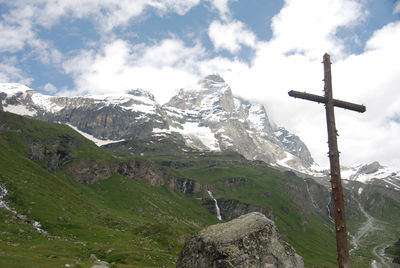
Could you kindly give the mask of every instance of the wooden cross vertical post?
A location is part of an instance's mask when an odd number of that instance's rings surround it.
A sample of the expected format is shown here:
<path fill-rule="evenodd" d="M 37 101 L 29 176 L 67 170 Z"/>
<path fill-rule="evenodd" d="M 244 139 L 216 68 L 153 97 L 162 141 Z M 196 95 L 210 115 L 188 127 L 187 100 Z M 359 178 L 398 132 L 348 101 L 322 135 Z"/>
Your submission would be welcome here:
<path fill-rule="evenodd" d="M 289 96 L 308 100 L 320 103 L 324 103 L 326 108 L 326 112 L 328 136 L 329 151 L 328 155 L 330 160 L 330 171 L 332 191 L 332 196 L 334 211 L 335 226 L 337 246 L 337 255 L 339 268 L 347 268 L 351 267 L 348 246 L 346 221 L 344 203 L 344 198 L 340 172 L 339 153 L 337 143 L 337 130 L 335 125 L 334 106 L 363 113 L 366 109 L 365 106 L 333 99 L 332 91 L 331 68 L 330 56 L 326 53 L 323 57 L 324 73 L 324 96 L 320 96 L 296 91 L 290 91 Z"/>

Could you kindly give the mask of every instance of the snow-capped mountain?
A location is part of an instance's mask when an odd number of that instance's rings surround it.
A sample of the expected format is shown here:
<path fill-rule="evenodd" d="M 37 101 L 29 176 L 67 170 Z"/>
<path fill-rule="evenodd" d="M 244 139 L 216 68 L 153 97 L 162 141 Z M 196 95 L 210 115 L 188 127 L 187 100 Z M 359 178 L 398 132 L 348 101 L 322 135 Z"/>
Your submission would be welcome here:
<path fill-rule="evenodd" d="M 163 107 L 172 120 L 171 128 L 186 137 L 195 147 L 199 144 L 207 144 L 209 150 L 233 150 L 252 160 L 261 160 L 273 164 L 279 164 L 298 169 L 307 168 L 312 165 L 313 160 L 308 150 L 298 137 L 281 128 L 281 136 L 277 136 L 275 131 L 270 122 L 264 108 L 261 104 L 251 103 L 241 98 L 233 96 L 229 86 L 219 75 L 210 75 L 200 81 L 196 87 L 181 91 L 167 103 Z M 282 142 L 287 136 L 286 143 Z M 204 142 L 199 143 L 198 138 Z"/>
<path fill-rule="evenodd" d="M 384 186 L 395 190 L 400 191 L 400 169 L 382 166 L 378 162 L 374 162 L 369 164 L 360 165 L 353 167 L 348 168 L 344 167 L 341 171 L 342 179 L 361 182 L 367 184 L 375 184 Z"/>
<path fill-rule="evenodd" d="M 99 139 L 106 140 L 118 140 L 130 138 L 146 137 L 151 135 L 153 127 L 158 127 L 163 128 L 168 124 L 165 118 L 165 114 L 158 103 L 155 100 L 153 95 L 146 91 L 142 90 L 132 90 L 125 94 L 91 95 L 70 98 L 66 97 L 59 97 L 43 95 L 25 86 L 18 84 L 0 84 L 0 99 L 2 103 L 2 110 L 47 121 L 65 123 L 74 126 L 78 129 Z"/>
<path fill-rule="evenodd" d="M 0 110 L 11 112 L 43 120 L 68 124 L 96 139 L 99 144 L 104 140 L 108 142 L 115 141 L 137 139 L 163 139 L 170 136 L 178 137 L 189 147 L 200 150 L 220 151 L 227 150 L 233 150 L 252 160 L 260 160 L 270 164 L 294 169 L 305 172 L 314 162 L 308 149 L 300 139 L 283 128 L 275 128 L 270 122 L 262 104 L 252 103 L 241 98 L 233 96 L 229 86 L 219 75 L 210 75 L 199 81 L 197 85 L 188 89 L 183 89 L 166 104 L 162 106 L 157 103 L 151 93 L 143 90 L 131 90 L 126 94 L 90 95 L 70 98 L 43 95 L 25 86 L 18 84 L 0 84 Z"/>

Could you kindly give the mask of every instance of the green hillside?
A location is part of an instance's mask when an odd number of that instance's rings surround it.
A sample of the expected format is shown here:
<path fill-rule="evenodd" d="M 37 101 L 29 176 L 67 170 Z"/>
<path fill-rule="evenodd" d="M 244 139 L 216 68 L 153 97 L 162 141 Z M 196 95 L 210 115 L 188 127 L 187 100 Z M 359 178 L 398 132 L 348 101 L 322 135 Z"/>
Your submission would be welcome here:
<path fill-rule="evenodd" d="M 163 265 L 173 267 L 185 240 L 194 232 L 207 225 L 218 221 L 204 209 L 197 200 L 177 192 L 172 192 L 164 188 L 150 187 L 141 181 L 129 179 L 115 175 L 104 181 L 90 186 L 83 186 L 62 172 L 50 173 L 44 168 L 46 160 L 35 162 L 25 157 L 30 154 L 29 143 L 31 139 L 45 140 L 48 148 L 61 137 L 67 136 L 80 144 L 75 148 L 64 148 L 77 156 L 65 166 L 81 158 L 91 157 L 105 161 L 118 161 L 110 155 L 82 137 L 68 127 L 31 120 L 6 113 L 0 113 L 1 130 L 0 137 L 0 181 L 8 190 L 5 200 L 19 215 L 0 208 L 0 239 L 5 243 L 0 243 L 0 267 L 62 267 L 66 264 L 79 264 L 83 267 L 88 267 L 93 262 L 89 258 L 92 253 L 102 260 L 116 264 L 120 267 L 159 267 Z M 50 235 L 42 235 L 31 226 L 37 220 Z"/>
<path fill-rule="evenodd" d="M 201 153 L 189 150 L 177 152 L 170 143 L 159 144 L 149 143 L 143 157 L 133 155 L 122 148 L 110 147 L 106 150 L 98 147 L 67 126 L 33 120 L 0 111 L 0 183 L 9 191 L 4 199 L 17 214 L 0 207 L 0 267 L 63 267 L 68 264 L 78 267 L 89 267 L 95 263 L 91 254 L 115 267 L 173 267 L 186 240 L 194 233 L 206 226 L 220 222 L 215 218 L 214 204 L 206 190 L 211 190 L 220 205 L 225 221 L 242 213 L 256 210 L 261 211 L 274 219 L 283 238 L 292 245 L 304 259 L 308 267 L 336 267 L 336 247 L 332 224 L 325 212 L 327 190 L 311 180 L 304 180 L 291 173 L 280 172 L 260 162 L 249 162 L 236 153 Z M 195 181 L 202 189 L 184 193 L 166 186 L 158 187 L 150 186 L 152 177 L 161 177 L 175 185 L 183 180 Z M 34 222 L 40 222 L 41 226 L 48 234 L 42 234 L 33 227 Z M 314 196 L 318 209 L 314 208 L 309 194 Z M 358 264 L 360 268 L 369 261 L 368 257 Z M 363 218 L 354 210 L 354 219 Z M 164 148 L 157 152 L 156 147 Z"/>

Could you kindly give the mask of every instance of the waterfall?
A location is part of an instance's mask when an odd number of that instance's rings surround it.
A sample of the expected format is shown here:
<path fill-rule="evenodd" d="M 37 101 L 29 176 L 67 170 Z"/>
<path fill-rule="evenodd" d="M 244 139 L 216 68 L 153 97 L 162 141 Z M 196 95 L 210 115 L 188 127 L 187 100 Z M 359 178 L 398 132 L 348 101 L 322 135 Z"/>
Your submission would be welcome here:
<path fill-rule="evenodd" d="M 329 201 L 326 207 L 328 212 L 328 216 L 331 222 L 334 222 L 334 219 L 332 217 L 333 213 L 330 208 L 330 206 L 332 203 L 332 198 L 331 191 L 329 195 L 330 197 Z"/>
<path fill-rule="evenodd" d="M 207 191 L 209 195 L 214 201 L 216 209 L 217 214 L 217 218 L 221 221 L 222 221 L 222 218 L 220 213 L 220 209 L 218 205 L 217 201 L 214 197 L 211 191 L 207 190 L 209 191 Z"/>
<path fill-rule="evenodd" d="M 6 196 L 8 192 L 4 185 L 1 182 L 0 184 L 0 208 L 3 208 L 14 213 L 15 214 L 16 214 L 16 210 L 15 212 L 12 208 L 11 209 L 8 205 L 4 200 L 5 195 Z"/>
<path fill-rule="evenodd" d="M 0 208 L 3 208 L 11 212 L 21 219 L 26 219 L 26 216 L 22 215 L 17 213 L 17 211 L 9 206 L 4 200 L 5 196 L 9 193 L 8 192 L 4 185 L 0 182 Z M 46 230 L 41 229 L 41 225 L 39 222 L 35 221 L 34 221 L 30 224 L 40 233 L 48 235 L 46 234 L 48 234 Z"/>
<path fill-rule="evenodd" d="M 304 180 L 304 181 L 306 185 L 306 187 L 308 194 L 309 195 L 312 202 L 313 207 L 317 209 L 318 209 L 318 206 L 311 193 L 309 189 L 309 186 L 306 180 Z"/>

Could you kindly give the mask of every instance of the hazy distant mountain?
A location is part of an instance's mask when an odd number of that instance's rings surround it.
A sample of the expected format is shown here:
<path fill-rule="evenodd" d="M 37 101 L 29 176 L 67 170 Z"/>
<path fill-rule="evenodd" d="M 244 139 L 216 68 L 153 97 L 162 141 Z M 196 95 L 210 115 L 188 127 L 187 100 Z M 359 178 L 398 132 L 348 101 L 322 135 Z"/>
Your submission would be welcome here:
<path fill-rule="evenodd" d="M 400 191 L 400 169 L 382 166 L 378 162 L 374 162 L 369 164 L 363 164 L 353 167 L 348 168 L 344 167 L 341 172 L 342 178 L 348 180 L 361 182 L 367 184 L 375 184 L 384 186 L 384 187 Z"/>

